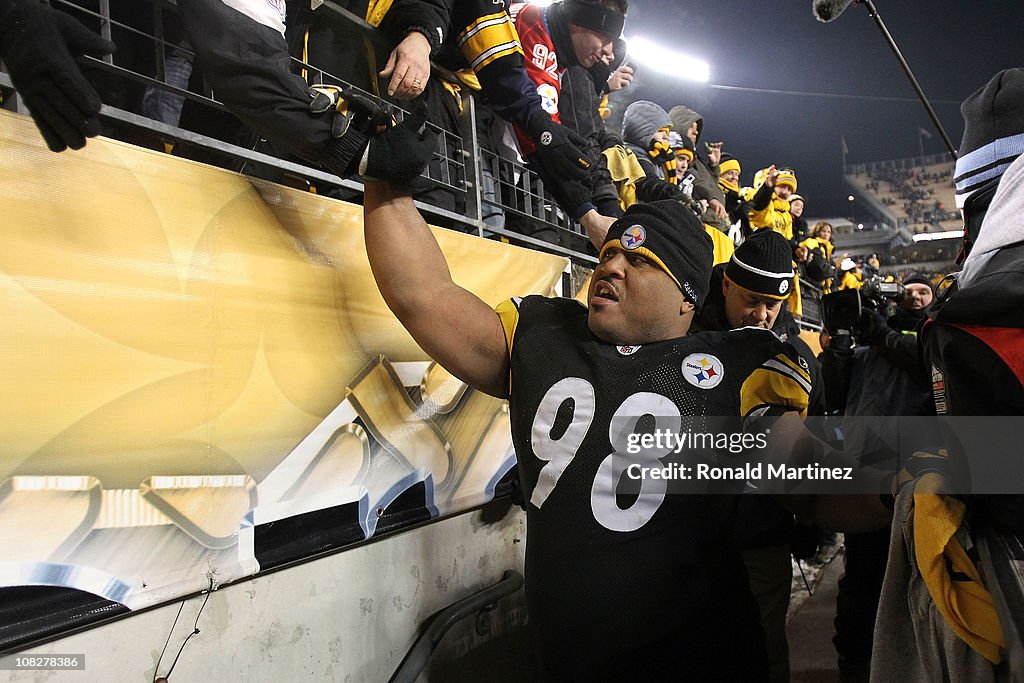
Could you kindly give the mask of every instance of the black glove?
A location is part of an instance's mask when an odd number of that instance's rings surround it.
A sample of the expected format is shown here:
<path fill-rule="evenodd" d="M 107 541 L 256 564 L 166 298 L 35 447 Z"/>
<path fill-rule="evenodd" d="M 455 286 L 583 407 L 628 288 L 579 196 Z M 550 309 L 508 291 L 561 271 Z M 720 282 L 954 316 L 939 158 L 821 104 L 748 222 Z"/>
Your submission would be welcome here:
<path fill-rule="evenodd" d="M 863 339 L 873 344 L 880 344 L 884 342 L 885 337 L 890 330 L 885 318 L 875 311 L 864 308 L 861 313 L 858 332 Z"/>
<path fill-rule="evenodd" d="M 420 106 L 400 123 L 375 136 L 371 136 L 356 127 L 349 127 L 343 136 L 329 141 L 325 156 L 320 160 L 321 165 L 328 170 L 344 177 L 360 173 L 370 180 L 380 180 L 406 183 L 420 174 L 430 161 L 437 146 L 437 134 L 426 125 L 427 115 L 426 106 L 421 102 Z M 366 164 L 363 170 L 359 168 L 365 155 Z"/>
<path fill-rule="evenodd" d="M 67 13 L 55 10 L 37 0 L 9 0 L 0 4 L 0 56 L 6 64 L 15 88 L 24 99 L 49 149 L 57 153 L 68 148 L 79 149 L 85 145 L 85 138 L 97 135 L 101 129 L 98 116 L 102 102 L 95 90 L 82 74 L 75 60 L 75 56 L 86 55 L 101 57 L 114 51 L 115 45 L 93 33 Z"/>
<path fill-rule="evenodd" d="M 349 86 L 341 87 L 330 85 L 313 85 L 306 92 L 311 97 L 310 111 L 315 114 L 330 112 L 333 116 L 331 131 L 332 137 L 341 138 L 354 129 L 369 137 L 383 131 L 391 120 L 391 108 L 385 101 L 363 94 Z"/>
<path fill-rule="evenodd" d="M 545 178 L 549 177 L 570 180 L 585 181 L 588 177 L 593 161 L 583 150 L 588 143 L 576 133 L 553 121 L 549 115 L 541 109 L 530 114 L 527 122 L 526 131 L 537 148 L 531 155 L 542 169 Z"/>
<path fill-rule="evenodd" d="M 420 175 L 432 159 L 437 147 L 438 134 L 427 125 L 427 109 L 425 104 L 421 102 L 417 109 L 399 124 L 386 130 L 382 134 L 371 139 L 366 167 L 360 172 L 368 179 L 382 180 L 406 183 Z"/>

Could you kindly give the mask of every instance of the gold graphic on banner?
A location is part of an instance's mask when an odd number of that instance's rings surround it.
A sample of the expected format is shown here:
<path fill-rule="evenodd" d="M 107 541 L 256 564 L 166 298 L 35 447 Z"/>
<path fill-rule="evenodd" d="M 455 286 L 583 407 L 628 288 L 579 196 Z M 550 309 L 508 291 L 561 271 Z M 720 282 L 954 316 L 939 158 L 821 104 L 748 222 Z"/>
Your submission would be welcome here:
<path fill-rule="evenodd" d="M 0 568 L 6 585 L 38 583 L 79 587 L 138 608 L 204 589 L 213 571 L 221 582 L 239 579 L 258 569 L 251 550 L 238 544 L 239 530 L 252 511 L 335 505 L 356 490 L 371 507 L 391 501 L 422 474 L 435 512 L 447 514 L 479 505 L 510 461 L 507 405 L 474 391 L 431 362 L 387 309 L 371 277 L 362 240 L 362 208 L 101 138 L 74 154 L 52 155 L 27 117 L 0 111 L 0 314 L 8 323 L 0 332 Z M 437 228 L 436 235 L 456 281 L 493 305 L 511 296 L 553 293 L 567 260 Z"/>

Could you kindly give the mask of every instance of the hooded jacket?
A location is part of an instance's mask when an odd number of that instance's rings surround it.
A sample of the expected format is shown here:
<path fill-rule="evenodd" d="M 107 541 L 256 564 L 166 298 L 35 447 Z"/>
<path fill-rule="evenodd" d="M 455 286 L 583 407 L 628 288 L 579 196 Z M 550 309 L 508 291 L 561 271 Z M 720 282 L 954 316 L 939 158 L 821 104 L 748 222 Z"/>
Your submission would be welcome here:
<path fill-rule="evenodd" d="M 959 279 L 960 290 L 970 286 L 1000 249 L 1024 241 L 1024 221 L 1020 220 L 1021 212 L 1024 207 L 1024 155 L 1021 155 L 1005 172 L 999 182 L 999 186 L 982 224 L 982 228 L 964 263 Z"/>
<path fill-rule="evenodd" d="M 640 100 L 629 105 L 624 114 L 622 133 L 622 139 L 626 146 L 634 152 L 649 175 L 655 174 L 661 180 L 665 179 L 664 169 L 652 161 L 648 153 L 654 135 L 663 128 L 671 127 L 671 120 L 663 108 L 652 102 L 644 100 Z"/>
<path fill-rule="evenodd" d="M 956 290 L 935 302 L 920 335 L 935 383 L 935 399 L 938 412 L 956 415 L 1024 415 L 1024 262 L 1024 230 L 1019 219 L 1024 207 L 1024 156 L 1020 156 L 1006 171 L 986 216 L 973 249 L 964 264 Z"/>
<path fill-rule="evenodd" d="M 634 154 L 646 176 L 635 183 L 636 200 L 643 202 L 671 199 L 685 201 L 689 198 L 677 185 L 669 183 L 665 178 L 664 168 L 654 162 L 648 153 L 653 136 L 662 128 L 671 126 L 671 121 L 663 108 L 653 102 L 643 100 L 632 103 L 626 110 L 623 121 L 622 136 L 625 147 Z"/>
<path fill-rule="evenodd" d="M 693 194 L 694 198 L 707 200 L 716 199 L 725 207 L 725 195 L 718 183 L 719 179 L 719 170 L 718 165 L 712 165 L 705 154 L 701 154 L 697 144 L 697 152 L 690 169 L 694 176 L 694 187 Z M 704 121 L 701 115 L 685 106 L 679 105 L 672 108 L 669 112 L 669 116 L 674 129 L 685 136 L 691 125 L 696 121 L 698 127 L 697 136 L 697 142 L 699 143 Z M 727 233 L 731 225 L 728 219 L 720 219 L 709 209 L 702 218 L 704 222 L 717 228 Z"/>

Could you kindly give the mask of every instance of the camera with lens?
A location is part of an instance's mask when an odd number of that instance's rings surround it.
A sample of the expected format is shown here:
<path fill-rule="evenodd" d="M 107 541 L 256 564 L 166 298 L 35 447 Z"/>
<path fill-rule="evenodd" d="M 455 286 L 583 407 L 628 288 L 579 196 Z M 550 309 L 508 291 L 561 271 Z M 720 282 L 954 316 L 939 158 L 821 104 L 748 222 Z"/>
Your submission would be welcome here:
<path fill-rule="evenodd" d="M 837 337 L 849 337 L 849 347 L 854 346 L 854 340 L 864 309 L 873 310 L 887 317 L 895 304 L 903 297 L 904 289 L 900 282 L 888 282 L 876 275 L 866 280 L 861 288 L 843 290 L 825 295 L 821 300 L 822 318 L 824 326 L 831 336 L 834 344 Z"/>
<path fill-rule="evenodd" d="M 831 336 L 831 341 L 822 358 L 822 370 L 825 381 L 825 402 L 829 413 L 844 410 L 848 386 L 850 364 L 861 326 L 862 315 L 865 310 L 872 310 L 888 318 L 896 303 L 903 297 L 904 287 L 898 282 L 887 282 L 877 275 L 867 279 L 859 289 L 847 289 L 825 295 L 821 300 L 822 320 L 825 328 Z"/>

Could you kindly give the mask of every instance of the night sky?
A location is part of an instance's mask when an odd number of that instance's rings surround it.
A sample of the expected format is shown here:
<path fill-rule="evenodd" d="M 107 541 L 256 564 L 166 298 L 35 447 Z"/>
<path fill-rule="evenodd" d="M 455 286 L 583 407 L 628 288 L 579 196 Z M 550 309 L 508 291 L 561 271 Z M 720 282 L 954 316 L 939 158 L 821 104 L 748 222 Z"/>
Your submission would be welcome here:
<path fill-rule="evenodd" d="M 841 136 L 846 136 L 849 163 L 918 156 L 920 127 L 933 134 L 923 141 L 925 154 L 940 154 L 946 149 L 878 27 L 863 5 L 852 5 L 837 20 L 824 25 L 812 16 L 812 0 L 737 1 L 631 0 L 625 35 L 640 36 L 711 64 L 710 85 L 899 98 L 907 101 L 844 99 L 727 91 L 667 76 L 640 66 L 634 85 L 611 102 L 619 112 L 634 99 L 650 99 L 668 109 L 677 104 L 688 105 L 706 117 L 701 141 L 725 141 L 725 149 L 739 158 L 743 169 L 742 183 L 749 186 L 756 170 L 772 163 L 794 167 L 798 175 L 799 193 L 807 198 L 807 216 L 844 216 L 848 210 L 841 170 Z M 931 102 L 955 147 L 959 145 L 964 130 L 958 104 L 1002 69 L 1024 65 L 1021 1 L 875 0 L 878 11 Z"/>

